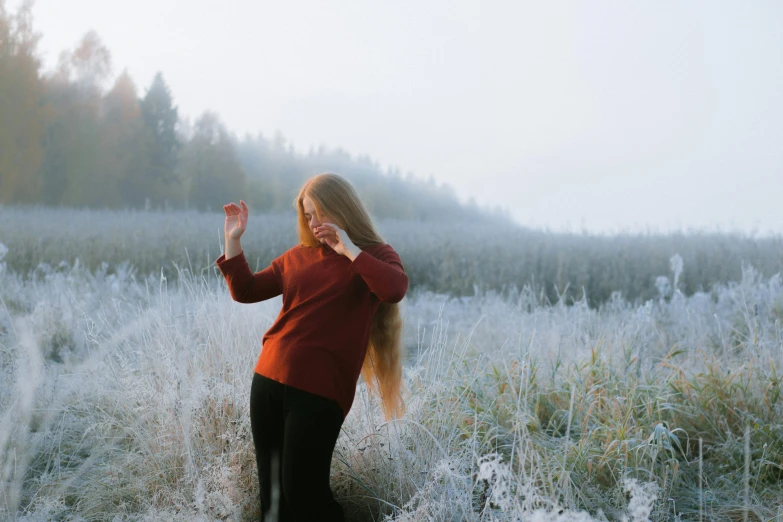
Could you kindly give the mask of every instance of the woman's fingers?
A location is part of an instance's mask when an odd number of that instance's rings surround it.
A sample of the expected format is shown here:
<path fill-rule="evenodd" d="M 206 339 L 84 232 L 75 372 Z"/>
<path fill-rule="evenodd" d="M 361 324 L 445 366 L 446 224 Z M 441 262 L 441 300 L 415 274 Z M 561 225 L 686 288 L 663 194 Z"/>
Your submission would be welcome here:
<path fill-rule="evenodd" d="M 241 207 L 234 202 L 224 205 L 223 207 L 227 215 L 242 214 L 247 218 L 248 214 L 249 214 L 249 210 L 246 204 L 243 200 L 240 200 Z"/>
<path fill-rule="evenodd" d="M 224 210 L 227 215 L 246 214 L 244 215 L 247 216 L 247 209 L 246 204 L 245 206 L 243 201 L 244 211 L 240 206 L 232 202 L 223 206 Z"/>
<path fill-rule="evenodd" d="M 324 223 L 325 226 L 334 233 L 334 235 L 338 237 L 339 239 L 339 234 L 340 228 L 335 225 L 331 223 Z"/>
<path fill-rule="evenodd" d="M 324 223 L 319 227 L 319 232 L 315 235 L 318 237 L 334 237 L 336 241 L 340 241 L 339 230 L 335 225 L 328 223 Z"/>

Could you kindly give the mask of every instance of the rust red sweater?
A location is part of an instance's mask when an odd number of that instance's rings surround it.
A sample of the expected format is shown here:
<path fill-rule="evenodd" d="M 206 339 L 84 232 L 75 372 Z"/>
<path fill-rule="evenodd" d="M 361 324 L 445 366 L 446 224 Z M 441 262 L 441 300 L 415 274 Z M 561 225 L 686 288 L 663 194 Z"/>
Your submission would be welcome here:
<path fill-rule="evenodd" d="M 255 303 L 283 294 L 283 304 L 277 319 L 263 337 L 261 354 L 255 367 L 255 372 L 281 383 L 335 400 L 341 405 L 344 419 L 350 410 L 368 343 L 372 319 L 381 301 L 395 303 L 403 299 L 408 287 L 408 280 L 397 252 L 388 244 L 367 246 L 353 261 L 337 253 L 325 243 L 317 247 L 297 245 L 272 261 L 269 267 L 255 274 L 251 272 L 243 252 L 227 261 L 222 254 L 216 262 L 227 282 L 232 299 L 241 303 Z"/>

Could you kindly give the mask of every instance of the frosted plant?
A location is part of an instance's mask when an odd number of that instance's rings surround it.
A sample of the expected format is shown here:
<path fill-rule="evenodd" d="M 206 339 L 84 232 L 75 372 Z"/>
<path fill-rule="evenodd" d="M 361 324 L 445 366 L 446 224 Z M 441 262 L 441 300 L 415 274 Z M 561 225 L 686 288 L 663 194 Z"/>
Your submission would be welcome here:
<path fill-rule="evenodd" d="M 384 522 L 437 522 L 451 520 L 452 507 L 448 501 L 450 495 L 447 489 L 442 486 L 442 482 L 448 483 L 446 476 L 451 473 L 448 461 L 441 460 L 435 465 L 429 478 L 424 484 L 402 507 L 402 512 L 395 516 L 388 515 L 384 518 Z M 457 495 L 457 491 L 451 491 L 452 498 Z"/>
<path fill-rule="evenodd" d="M 8 251 L 8 248 L 2 243 L 0 243 L 0 275 L 4 273 L 6 267 L 6 263 L 2 262 L 4 258 Z"/>
<path fill-rule="evenodd" d="M 513 483 L 513 476 L 510 467 L 506 464 L 502 463 L 502 455 L 492 453 L 480 457 L 478 462 L 479 468 L 477 480 L 485 480 L 490 486 L 490 495 L 488 499 L 490 503 L 496 505 L 503 511 L 509 511 L 513 507 L 515 495 Z"/>
<path fill-rule="evenodd" d="M 626 478 L 623 483 L 623 490 L 630 495 L 630 499 L 627 509 L 628 514 L 632 522 L 649 522 L 654 503 L 657 498 L 658 486 L 655 482 L 639 483 L 636 479 L 630 478 Z M 630 520 L 626 517 L 622 517 L 625 521 Z"/>
<path fill-rule="evenodd" d="M 671 286 L 669 278 L 665 276 L 658 276 L 655 281 L 656 288 L 658 289 L 659 294 L 659 298 L 662 302 L 671 292 Z"/>
<path fill-rule="evenodd" d="M 47 521 L 64 519 L 68 512 L 68 507 L 61 497 L 47 496 L 49 497 L 41 497 L 35 502 L 34 509 L 34 514 L 18 517 L 16 522 L 47 522 Z"/>
<path fill-rule="evenodd" d="M 592 517 L 586 511 L 560 510 L 553 510 L 537 509 L 528 516 L 519 520 L 523 520 L 526 522 L 594 522 L 601 519 L 596 519 Z"/>
<path fill-rule="evenodd" d="M 674 275 L 674 289 L 677 290 L 680 276 L 683 270 L 683 258 L 678 254 L 676 254 L 670 258 L 670 267 Z"/>

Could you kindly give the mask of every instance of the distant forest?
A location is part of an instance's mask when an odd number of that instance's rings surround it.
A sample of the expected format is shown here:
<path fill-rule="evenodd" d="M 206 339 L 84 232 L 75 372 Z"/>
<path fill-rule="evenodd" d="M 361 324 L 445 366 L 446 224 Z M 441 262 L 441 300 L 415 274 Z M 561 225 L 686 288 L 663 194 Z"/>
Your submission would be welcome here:
<path fill-rule="evenodd" d="M 37 52 L 39 36 L 34 30 L 30 4 L 13 13 L 9 12 L 0 0 L 0 204 L 11 204 L 123 209 L 127 208 L 220 210 L 223 204 L 243 198 L 257 212 L 293 210 L 292 201 L 305 179 L 320 172 L 335 172 L 352 181 L 375 217 L 403 219 L 512 222 L 506 210 L 479 206 L 472 200 L 463 206 L 450 186 L 437 184 L 432 176 L 425 181 L 409 172 L 403 177 L 398 169 L 383 170 L 367 156 L 353 157 L 342 149 L 311 148 L 307 153 L 298 153 L 280 132 L 270 139 L 260 134 L 239 139 L 225 127 L 216 113 L 206 111 L 192 123 L 180 114 L 162 73 L 157 73 L 143 97 L 126 71 L 118 75 L 107 92 L 102 86 L 111 82 L 112 56 L 95 32 L 88 32 L 73 50 L 62 52 L 56 70 L 44 74 Z"/>

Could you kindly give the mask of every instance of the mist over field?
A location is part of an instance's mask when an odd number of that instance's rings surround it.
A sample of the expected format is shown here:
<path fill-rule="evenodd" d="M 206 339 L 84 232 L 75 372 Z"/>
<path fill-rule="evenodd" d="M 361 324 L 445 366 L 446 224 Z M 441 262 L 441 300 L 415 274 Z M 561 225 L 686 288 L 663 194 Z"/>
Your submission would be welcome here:
<path fill-rule="evenodd" d="M 528 285 L 541 304 L 570 303 L 584 299 L 593 308 L 609 300 L 616 291 L 631 303 L 641 304 L 660 295 L 658 277 L 672 277 L 671 257 L 680 256 L 684 263 L 676 286 L 686 297 L 698 292 L 710 292 L 715 284 L 741 280 L 743 264 L 751 265 L 766 278 L 783 271 L 783 236 L 759 238 L 742 234 L 695 233 L 662 235 L 634 234 L 611 236 L 553 233 L 532 230 L 501 221 L 436 219 L 416 220 L 380 217 L 374 218 L 381 236 L 401 254 L 413 291 L 427 290 L 461 296 L 487 290 L 513 293 Z M 124 265 L 141 278 L 151 274 L 177 279 L 179 267 L 198 275 L 221 277 L 214 262 L 223 251 L 223 214 L 192 211 L 119 211 L 13 206 L 1 208 L 0 239 L 9 249 L 5 261 L 10 269 L 21 274 L 35 275 L 41 264 L 56 269 L 60 263 L 113 273 Z M 298 243 L 296 216 L 293 212 L 257 213 L 251 209 L 248 228 L 242 240 L 251 269 L 261 270 L 284 251 Z"/>

